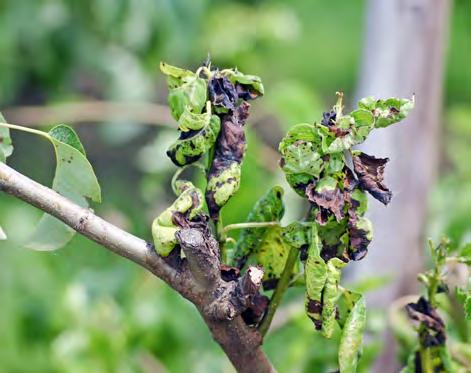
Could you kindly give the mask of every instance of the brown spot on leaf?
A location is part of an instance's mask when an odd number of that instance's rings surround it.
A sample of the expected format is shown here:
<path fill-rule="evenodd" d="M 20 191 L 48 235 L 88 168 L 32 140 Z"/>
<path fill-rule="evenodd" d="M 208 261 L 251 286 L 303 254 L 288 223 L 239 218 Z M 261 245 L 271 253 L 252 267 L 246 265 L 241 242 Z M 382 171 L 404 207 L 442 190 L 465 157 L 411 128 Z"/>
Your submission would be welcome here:
<path fill-rule="evenodd" d="M 389 203 L 392 197 L 392 192 L 383 184 L 384 174 L 384 169 L 386 164 L 389 160 L 389 158 L 377 158 L 361 152 L 358 156 L 353 156 L 353 162 L 355 173 L 357 174 L 361 188 L 367 191 L 376 199 L 386 205 Z"/>
<path fill-rule="evenodd" d="M 317 192 L 315 189 L 315 184 L 312 183 L 307 186 L 306 191 L 306 195 L 309 201 L 313 203 L 315 206 L 325 210 L 333 214 L 338 222 L 344 218 L 344 211 L 343 211 L 345 204 L 344 196 L 341 190 L 337 188 L 330 190 L 326 190 L 322 192 Z M 320 216 L 319 217 L 318 223 L 325 223 L 324 217 Z"/>

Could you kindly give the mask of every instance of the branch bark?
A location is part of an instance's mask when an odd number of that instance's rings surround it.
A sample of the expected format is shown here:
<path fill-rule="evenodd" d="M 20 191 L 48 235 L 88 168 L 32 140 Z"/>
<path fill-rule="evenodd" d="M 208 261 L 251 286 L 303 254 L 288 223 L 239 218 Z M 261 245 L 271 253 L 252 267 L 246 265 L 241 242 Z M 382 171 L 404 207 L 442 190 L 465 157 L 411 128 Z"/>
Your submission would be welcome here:
<path fill-rule="evenodd" d="M 101 245 L 107 249 L 140 265 L 164 281 L 183 296 L 194 304 L 202 316 L 217 343 L 221 346 L 232 363 L 239 372 L 271 372 L 275 371 L 261 348 L 262 338 L 256 330 L 246 325 L 238 312 L 231 314 L 231 318 L 219 319 L 212 313 L 208 311 L 208 305 L 219 300 L 219 312 L 224 313 L 224 308 L 228 309 L 234 308 L 233 297 L 239 296 L 240 286 L 235 285 L 232 297 L 220 298 L 218 297 L 228 289 L 220 287 L 225 284 L 220 275 L 219 260 L 212 265 L 211 275 L 203 279 L 193 274 L 198 265 L 206 265 L 200 256 L 197 262 L 185 260 L 174 261 L 160 257 L 156 252 L 151 244 L 113 225 L 94 214 L 91 209 L 87 209 L 80 207 L 54 191 L 38 183 L 19 173 L 5 164 L 0 162 L 0 190 L 24 201 L 55 217 L 71 227 L 78 232 Z M 203 243 L 194 241 L 193 250 L 201 253 Z M 191 252 L 187 247 L 185 253 Z M 246 302 L 244 297 L 241 302 Z M 226 298 L 226 303 L 222 302 Z"/>

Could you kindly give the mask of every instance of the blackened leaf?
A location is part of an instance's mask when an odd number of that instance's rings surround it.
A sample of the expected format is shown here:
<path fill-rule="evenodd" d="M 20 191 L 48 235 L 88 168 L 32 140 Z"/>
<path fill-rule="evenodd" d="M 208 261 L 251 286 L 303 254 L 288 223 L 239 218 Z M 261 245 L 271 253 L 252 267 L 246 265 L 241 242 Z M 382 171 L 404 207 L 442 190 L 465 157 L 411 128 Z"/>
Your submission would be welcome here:
<path fill-rule="evenodd" d="M 217 73 L 209 79 L 208 86 L 209 98 L 212 104 L 217 108 L 222 108 L 226 110 L 234 110 L 238 97 L 236 89 L 234 85 L 226 76 Z"/>
<path fill-rule="evenodd" d="M 442 319 L 436 310 L 424 297 L 420 297 L 416 303 L 410 303 L 406 306 L 406 310 L 410 318 L 419 322 L 424 327 L 423 330 L 419 336 L 421 346 L 424 347 L 439 346 L 444 345 L 446 340 L 445 325 Z"/>
<path fill-rule="evenodd" d="M 350 219 L 348 228 L 350 240 L 350 246 L 348 252 L 350 259 L 357 261 L 362 259 L 366 256 L 368 247 L 373 237 L 373 230 L 371 221 L 367 218 L 358 216 L 353 219 Z"/>
<path fill-rule="evenodd" d="M 177 240 L 175 235 L 180 229 L 178 222 L 181 216 L 180 214 L 184 214 L 186 219 L 190 220 L 196 217 L 201 211 L 203 207 L 203 193 L 190 182 L 184 181 L 177 181 L 176 186 L 179 195 L 172 205 L 162 212 L 158 217 L 154 219 L 152 226 L 152 232 L 155 248 L 158 254 L 162 256 L 168 256 L 177 244 Z"/>
<path fill-rule="evenodd" d="M 386 163 L 390 160 L 387 158 L 377 158 L 361 152 L 355 152 L 353 155 L 353 161 L 354 169 L 360 183 L 361 188 L 367 191 L 376 199 L 386 205 L 389 203 L 392 197 L 392 192 L 383 184 L 384 174 L 384 170 Z"/>
<path fill-rule="evenodd" d="M 237 191 L 239 189 L 240 181 L 241 163 L 243 159 L 246 147 L 245 133 L 243 127 L 247 118 L 250 105 L 244 102 L 232 111 L 222 117 L 222 121 L 221 130 L 216 142 L 214 159 L 211 166 L 208 177 L 208 183 L 206 191 L 206 199 L 211 218 L 217 219 L 220 210 Z"/>
<path fill-rule="evenodd" d="M 344 215 L 344 211 L 343 211 L 345 204 L 344 196 L 338 185 L 337 181 L 333 178 L 328 176 L 321 179 L 318 183 L 309 185 L 306 189 L 306 195 L 309 201 L 311 201 L 315 206 L 328 211 L 334 215 L 337 221 L 343 220 Z"/>
<path fill-rule="evenodd" d="M 249 222 L 261 222 L 280 221 L 284 214 L 284 207 L 282 198 L 284 193 L 283 188 L 276 186 L 272 188 L 258 200 L 249 214 L 246 221 Z M 248 256 L 257 251 L 263 240 L 267 232 L 267 228 L 247 228 L 241 230 L 236 246 L 233 257 L 233 262 L 238 268 L 242 268 L 244 266 Z"/>
<path fill-rule="evenodd" d="M 171 145 L 167 151 L 167 154 L 176 166 L 183 166 L 197 161 L 203 154 L 207 153 L 214 144 L 215 143 L 220 130 L 220 120 L 218 116 L 212 115 L 208 124 L 199 131 L 182 132 L 181 136 L 175 143 Z"/>

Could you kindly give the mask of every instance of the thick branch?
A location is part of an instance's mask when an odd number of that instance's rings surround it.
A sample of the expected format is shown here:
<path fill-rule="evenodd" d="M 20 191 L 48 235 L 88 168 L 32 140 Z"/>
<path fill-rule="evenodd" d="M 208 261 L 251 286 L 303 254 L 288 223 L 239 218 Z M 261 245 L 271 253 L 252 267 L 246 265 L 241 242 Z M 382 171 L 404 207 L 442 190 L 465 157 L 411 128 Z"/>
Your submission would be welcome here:
<path fill-rule="evenodd" d="M 64 222 L 78 232 L 117 254 L 127 258 L 147 269 L 166 282 L 183 296 L 195 304 L 215 338 L 239 372 L 274 372 L 273 368 L 260 347 L 262 339 L 259 333 L 246 325 L 240 316 L 236 316 L 233 320 L 217 320 L 208 314 L 206 306 L 215 300 L 215 294 L 222 292 L 216 289 L 209 291 L 198 286 L 189 268 L 188 261 L 179 261 L 179 265 L 174 265 L 157 255 L 151 244 L 109 223 L 97 216 L 89 209 L 82 208 L 50 189 L 17 172 L 5 164 L 0 162 L 0 190 L 19 198 Z M 248 286 L 245 278 L 236 288 Z M 220 285 L 223 281 L 218 275 L 214 282 Z M 220 307 L 226 307 L 231 305 L 225 304 Z"/>

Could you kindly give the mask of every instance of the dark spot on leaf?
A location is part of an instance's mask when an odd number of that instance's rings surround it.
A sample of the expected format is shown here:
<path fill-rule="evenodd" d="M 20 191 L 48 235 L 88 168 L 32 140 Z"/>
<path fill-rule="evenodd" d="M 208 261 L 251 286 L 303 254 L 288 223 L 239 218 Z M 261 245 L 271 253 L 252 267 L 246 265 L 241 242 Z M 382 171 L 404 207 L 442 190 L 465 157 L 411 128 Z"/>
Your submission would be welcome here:
<path fill-rule="evenodd" d="M 273 278 L 263 281 L 263 287 L 266 291 L 275 289 L 277 285 L 279 280 L 275 278 Z"/>
<path fill-rule="evenodd" d="M 386 163 L 390 160 L 387 158 L 378 158 L 360 152 L 360 155 L 353 157 L 353 162 L 355 173 L 357 174 L 361 188 L 367 191 L 376 199 L 386 205 L 389 203 L 392 197 L 392 192 L 383 184 L 384 174 L 384 170 Z"/>
<path fill-rule="evenodd" d="M 313 203 L 315 206 L 323 209 L 334 215 L 337 221 L 341 221 L 344 217 L 344 213 L 343 211 L 345 204 L 344 196 L 341 190 L 337 188 L 330 190 L 325 190 L 321 192 L 316 192 L 314 184 L 309 184 L 306 189 L 306 195 L 309 201 Z M 324 217 L 320 216 L 318 221 L 319 223 L 324 222 Z"/>
<path fill-rule="evenodd" d="M 211 102 L 214 106 L 218 107 L 222 107 L 228 110 L 234 110 L 236 102 L 239 97 L 235 87 L 229 79 L 225 76 L 216 73 L 208 82 L 208 91 Z"/>

